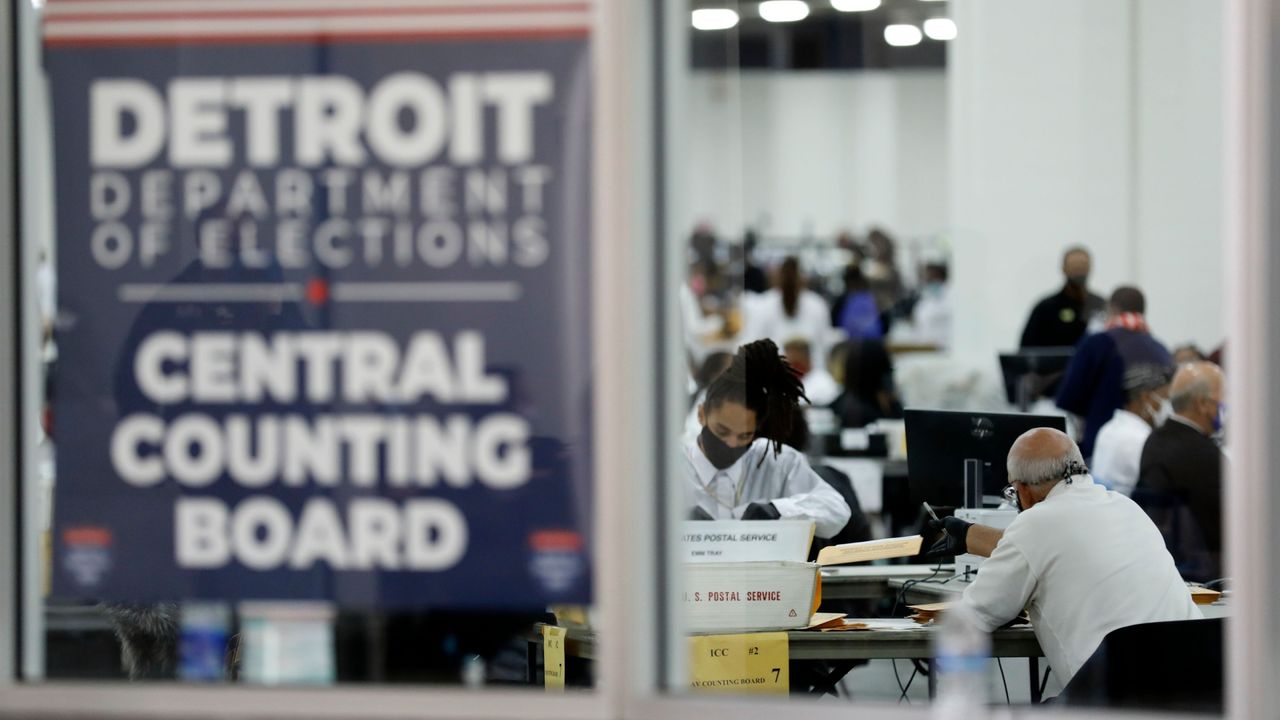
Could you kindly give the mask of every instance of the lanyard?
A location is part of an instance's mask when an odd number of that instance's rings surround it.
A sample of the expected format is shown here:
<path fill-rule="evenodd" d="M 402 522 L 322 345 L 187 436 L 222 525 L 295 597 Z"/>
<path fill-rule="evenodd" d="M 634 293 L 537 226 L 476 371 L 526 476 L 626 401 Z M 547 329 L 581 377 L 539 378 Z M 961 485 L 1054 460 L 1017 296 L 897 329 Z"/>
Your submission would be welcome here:
<path fill-rule="evenodd" d="M 734 503 L 730 505 L 721 500 L 718 493 L 714 492 L 709 485 L 698 478 L 698 481 L 705 493 L 716 503 L 721 506 L 726 508 L 732 512 L 740 503 L 745 486 L 746 464 L 744 463 L 740 471 L 740 477 L 737 484 L 734 495 Z M 689 449 L 689 453 L 701 451 L 695 446 Z M 717 476 L 723 471 L 717 469 Z M 698 477 L 695 469 L 695 477 Z"/>

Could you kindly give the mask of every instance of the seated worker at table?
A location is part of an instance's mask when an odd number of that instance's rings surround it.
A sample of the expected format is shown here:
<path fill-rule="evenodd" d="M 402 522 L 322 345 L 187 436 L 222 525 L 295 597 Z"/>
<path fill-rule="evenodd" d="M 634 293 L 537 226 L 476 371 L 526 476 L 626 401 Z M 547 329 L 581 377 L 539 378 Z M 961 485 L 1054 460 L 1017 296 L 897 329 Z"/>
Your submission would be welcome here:
<path fill-rule="evenodd" d="M 798 519 L 815 521 L 817 537 L 834 537 L 850 520 L 851 510 L 841 495 L 814 472 L 803 454 L 785 444 L 801 411 L 799 401 L 806 399 L 799 375 L 787 364 L 772 341 L 765 338 L 740 347 L 728 368 L 709 384 L 697 414 L 703 431 L 684 446 L 684 490 L 686 505 L 694 519 Z"/>
<path fill-rule="evenodd" d="M 1201 618 L 1157 528 L 1133 501 L 1092 481 L 1077 445 L 1065 433 L 1049 428 L 1036 428 L 1020 436 L 1011 448 L 1007 462 L 1010 484 L 1005 494 L 1017 503 L 1020 513 L 1004 532 L 951 517 L 944 520 L 948 553 L 958 550 L 988 557 L 961 600 L 975 612 L 984 631 L 992 631 L 1027 609 L 1037 639 L 1057 677 L 1064 686 L 1112 630 L 1138 624 Z"/>

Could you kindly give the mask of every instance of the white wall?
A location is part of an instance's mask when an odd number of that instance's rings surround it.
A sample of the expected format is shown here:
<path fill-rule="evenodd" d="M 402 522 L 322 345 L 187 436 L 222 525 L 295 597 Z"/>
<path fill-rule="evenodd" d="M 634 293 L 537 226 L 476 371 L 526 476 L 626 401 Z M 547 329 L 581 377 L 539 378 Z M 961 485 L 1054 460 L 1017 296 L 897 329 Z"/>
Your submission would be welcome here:
<path fill-rule="evenodd" d="M 1224 117 L 1223 4 L 1216 0 L 1139 0 L 1136 6 L 1141 63 L 1138 70 L 1140 132 L 1137 148 L 1137 242 L 1133 279 L 1146 290 L 1156 331 L 1169 343 L 1179 344 L 1193 339 L 1207 349 L 1221 342 L 1225 331 L 1224 242 Z"/>
<path fill-rule="evenodd" d="M 685 188 L 679 228 L 707 220 L 721 233 L 739 235 L 747 224 L 760 228 L 767 234 L 795 237 L 809 235 L 832 236 L 841 229 L 863 231 L 876 223 L 905 238 L 937 233 L 946 227 L 948 185 L 947 181 L 946 80 L 942 71 L 885 72 L 749 72 L 743 73 L 693 72 L 688 79 L 684 108 L 687 156 L 671 168 Z"/>
<path fill-rule="evenodd" d="M 1174 345 L 1191 339 L 1209 348 L 1222 340 L 1221 187 L 1221 5 L 1215 0 L 953 0 L 951 7 L 961 33 L 950 49 L 953 249 L 957 352 L 977 358 L 1015 345 L 1033 300 L 1060 285 L 1060 254 L 1067 245 L 1086 244 L 1094 253 L 1094 290 L 1104 295 L 1120 283 L 1137 283 L 1148 295 L 1149 319 L 1157 336 Z"/>
<path fill-rule="evenodd" d="M 1208 350 L 1223 341 L 1222 217 L 1222 4 L 1217 0 L 953 0 L 950 6 L 961 32 L 951 44 L 947 72 L 691 72 L 677 90 L 683 123 L 676 128 L 682 148 L 669 167 L 674 188 L 673 226 L 682 233 L 704 220 L 726 235 L 738 235 L 748 223 L 776 236 L 821 236 L 882 224 L 904 239 L 944 233 L 952 251 L 957 350 L 994 366 L 994 351 L 1015 346 L 1032 302 L 1060 286 L 1059 259 L 1066 246 L 1084 243 L 1095 255 L 1094 290 L 1104 296 L 1120 283 L 1138 284 L 1148 295 L 1149 319 L 1157 336 L 1171 346 L 1192 340 Z"/>

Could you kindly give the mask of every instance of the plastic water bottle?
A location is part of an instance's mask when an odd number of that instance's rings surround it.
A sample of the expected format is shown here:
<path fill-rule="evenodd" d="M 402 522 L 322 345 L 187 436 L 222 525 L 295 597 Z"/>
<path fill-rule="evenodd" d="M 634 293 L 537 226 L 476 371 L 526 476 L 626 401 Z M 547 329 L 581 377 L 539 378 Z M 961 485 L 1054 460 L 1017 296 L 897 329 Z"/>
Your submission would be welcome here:
<path fill-rule="evenodd" d="M 473 654 L 466 657 L 463 661 L 461 671 L 462 684 L 469 689 L 480 689 L 484 687 L 486 676 L 486 665 L 483 659 L 478 655 Z"/>
<path fill-rule="evenodd" d="M 972 611 L 960 601 L 943 614 L 940 627 L 934 637 L 934 653 L 933 672 L 937 673 L 937 692 L 932 709 L 932 719 L 937 720 L 973 720 L 988 717 L 990 636 L 979 628 Z"/>

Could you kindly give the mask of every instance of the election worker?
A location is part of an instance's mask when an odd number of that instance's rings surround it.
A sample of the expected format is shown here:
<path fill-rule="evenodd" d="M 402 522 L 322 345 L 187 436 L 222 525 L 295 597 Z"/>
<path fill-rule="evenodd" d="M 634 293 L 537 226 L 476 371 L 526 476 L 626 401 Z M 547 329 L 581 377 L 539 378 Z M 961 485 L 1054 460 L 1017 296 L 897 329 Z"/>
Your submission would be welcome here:
<path fill-rule="evenodd" d="M 801 380 L 795 370 L 786 363 L 774 342 L 765 338 L 740 347 L 727 370 L 710 383 L 697 413 L 703 428 L 697 438 L 684 445 L 684 497 L 693 517 L 707 519 L 795 519 L 815 521 L 818 537 L 829 538 L 840 532 L 850 520 L 851 510 L 841 495 L 815 473 L 802 453 L 785 445 L 801 412 L 799 402 L 806 399 Z"/>
<path fill-rule="evenodd" d="M 1140 461 L 1144 446 L 1153 429 L 1161 427 L 1172 413 L 1169 397 L 1170 387 L 1170 374 L 1168 368 L 1159 365 L 1141 364 L 1126 370 L 1124 377 L 1124 385 L 1127 401 L 1098 432 L 1090 464 L 1096 481 L 1127 496 L 1131 496 L 1139 477 Z"/>
<path fill-rule="evenodd" d="M 1059 681 L 1065 685 L 1111 631 L 1131 625 L 1202 618 L 1156 526 L 1133 500 L 1095 483 L 1084 464 L 1079 448 L 1069 436 L 1052 428 L 1036 428 L 1020 436 L 1011 447 L 1007 462 L 1009 485 L 1005 492 L 1021 511 L 1004 532 L 951 517 L 944 519 L 948 554 L 959 551 L 987 556 L 976 578 L 963 594 L 963 603 L 973 610 L 982 630 L 989 633 L 1026 610 L 1040 645 Z"/>

